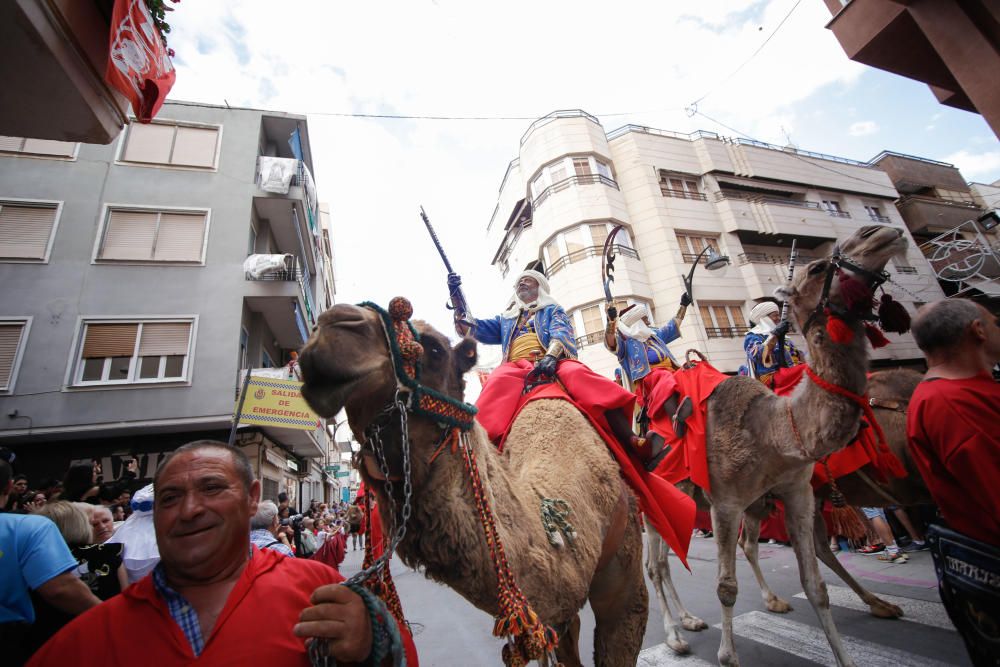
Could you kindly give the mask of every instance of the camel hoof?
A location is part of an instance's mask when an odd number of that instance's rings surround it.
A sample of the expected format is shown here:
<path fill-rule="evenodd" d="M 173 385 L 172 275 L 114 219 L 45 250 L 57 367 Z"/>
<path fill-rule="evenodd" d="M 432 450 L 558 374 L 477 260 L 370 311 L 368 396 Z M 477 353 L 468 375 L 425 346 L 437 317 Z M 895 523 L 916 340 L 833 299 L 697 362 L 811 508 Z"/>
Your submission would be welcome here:
<path fill-rule="evenodd" d="M 736 655 L 729 656 L 723 655 L 718 656 L 720 666 L 725 667 L 739 667 L 739 661 Z"/>
<path fill-rule="evenodd" d="M 776 596 L 773 596 L 766 601 L 766 607 L 770 612 L 783 614 L 792 611 L 792 606 L 786 601 Z"/>
<path fill-rule="evenodd" d="M 869 603 L 870 612 L 874 617 L 891 619 L 903 617 L 905 612 L 898 606 L 887 602 L 876 597 L 874 602 Z"/>
<path fill-rule="evenodd" d="M 689 643 L 679 637 L 675 639 L 667 639 L 665 643 L 676 655 L 686 655 L 690 653 L 691 649 Z"/>
<path fill-rule="evenodd" d="M 709 628 L 706 622 L 695 616 L 689 615 L 681 618 L 681 623 L 685 630 L 696 632 Z"/>

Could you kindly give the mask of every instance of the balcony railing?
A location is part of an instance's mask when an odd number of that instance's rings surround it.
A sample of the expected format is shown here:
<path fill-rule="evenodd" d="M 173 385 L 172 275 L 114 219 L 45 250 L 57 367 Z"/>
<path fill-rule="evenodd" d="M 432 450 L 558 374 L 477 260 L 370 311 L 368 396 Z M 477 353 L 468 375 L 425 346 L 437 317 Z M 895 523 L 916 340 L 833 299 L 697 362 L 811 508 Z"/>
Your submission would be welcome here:
<path fill-rule="evenodd" d="M 697 200 L 707 201 L 707 198 L 705 194 L 698 192 L 690 192 L 683 190 L 671 189 L 661 184 L 660 188 L 663 196 L 668 197 Z"/>
<path fill-rule="evenodd" d="M 706 327 L 706 333 L 708 338 L 742 338 L 746 332 L 746 329 L 735 327 Z"/>
<path fill-rule="evenodd" d="M 886 223 L 890 223 L 891 221 L 889 217 L 878 214 L 869 214 L 869 219 L 875 222 Z"/>
<path fill-rule="evenodd" d="M 898 274 L 905 274 L 914 275 L 918 274 L 918 270 L 914 267 L 910 266 L 893 265 L 894 270 Z"/>
<path fill-rule="evenodd" d="M 571 176 L 549 186 L 542 191 L 532 202 L 533 209 L 537 209 L 551 194 L 567 189 L 572 185 L 594 184 L 599 183 L 618 190 L 619 186 L 613 179 L 599 174 L 587 174 L 585 175 L 577 175 Z"/>
<path fill-rule="evenodd" d="M 839 210 L 833 209 L 826 209 L 827 213 L 833 217 L 844 218 L 850 218 L 852 217 L 850 213 L 846 211 Z"/>
<path fill-rule="evenodd" d="M 684 263 L 691 263 L 699 258 L 700 250 L 699 253 L 694 253 L 682 252 L 682 259 Z M 706 255 L 702 255 L 699 260 L 702 265 L 706 264 L 708 260 L 707 253 Z"/>
<path fill-rule="evenodd" d="M 575 342 L 578 349 L 584 346 L 601 343 L 604 339 L 604 331 L 598 332 L 588 333 L 582 336 L 576 337 Z"/>
<path fill-rule="evenodd" d="M 820 203 L 806 200 L 795 200 L 777 197 L 747 193 L 738 193 L 730 191 L 720 191 L 715 193 L 715 201 L 722 201 L 728 199 L 734 199 L 757 203 L 787 206 L 817 210 L 824 210 Z"/>
<path fill-rule="evenodd" d="M 603 246 L 591 246 L 567 254 L 559 258 L 549 266 L 547 270 L 550 277 L 570 264 L 592 257 L 600 257 L 603 251 Z M 632 248 L 617 244 L 614 244 L 614 253 L 639 260 L 639 254 Z"/>
<path fill-rule="evenodd" d="M 307 221 L 311 229 L 315 231 L 317 227 L 318 217 L 318 199 L 314 181 L 308 168 L 304 162 L 296 159 L 265 156 L 258 156 L 255 182 L 258 187 L 267 192 L 278 194 L 288 194 L 290 187 L 303 187 Z"/>
<path fill-rule="evenodd" d="M 761 252 L 747 252 L 741 253 L 737 256 L 740 265 L 753 264 L 772 264 L 786 266 L 789 261 L 789 255 L 773 255 Z M 799 265 L 819 259 L 818 257 L 798 252 L 796 261 Z"/>

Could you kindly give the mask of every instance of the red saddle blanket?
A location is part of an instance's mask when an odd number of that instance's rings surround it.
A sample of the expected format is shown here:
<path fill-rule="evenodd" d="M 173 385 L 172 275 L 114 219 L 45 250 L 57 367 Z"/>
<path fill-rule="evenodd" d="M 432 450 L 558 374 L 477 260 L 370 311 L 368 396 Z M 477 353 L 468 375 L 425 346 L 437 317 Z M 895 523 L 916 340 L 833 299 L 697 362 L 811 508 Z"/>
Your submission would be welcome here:
<path fill-rule="evenodd" d="M 675 552 L 683 564 L 690 569 L 687 563 L 687 554 L 693 529 L 696 509 L 694 501 L 680 491 L 672 484 L 653 474 L 647 473 L 636 457 L 625 449 L 609 431 L 605 424 L 597 420 L 582 407 L 556 382 L 537 387 L 526 395 L 521 397 L 514 418 L 530 402 L 541 399 L 555 399 L 564 400 L 575 406 L 588 420 L 607 445 L 620 467 L 624 479 L 637 497 L 640 509 L 661 536 Z M 567 443 L 567 456 L 571 456 L 572 452 Z"/>
<path fill-rule="evenodd" d="M 897 457 L 885 446 L 878 443 L 874 428 L 862 417 L 860 430 L 856 438 L 845 447 L 830 455 L 825 462 L 830 474 L 835 479 L 849 474 L 868 464 L 873 466 L 877 474 L 877 481 L 885 482 L 891 477 L 905 477 L 905 469 Z M 806 368 L 806 364 L 799 364 L 788 368 L 779 369 L 775 374 L 773 390 L 779 395 L 789 395 L 801 380 Z M 829 479 L 822 463 L 817 463 L 811 481 L 814 489 L 829 483 Z"/>

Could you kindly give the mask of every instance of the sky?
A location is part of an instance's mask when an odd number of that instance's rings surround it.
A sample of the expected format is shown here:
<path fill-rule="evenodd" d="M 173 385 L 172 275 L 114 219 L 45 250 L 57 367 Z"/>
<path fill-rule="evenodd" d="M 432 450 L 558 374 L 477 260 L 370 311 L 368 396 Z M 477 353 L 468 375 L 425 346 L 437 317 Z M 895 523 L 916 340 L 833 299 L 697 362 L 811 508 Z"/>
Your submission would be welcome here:
<path fill-rule="evenodd" d="M 850 61 L 826 24 L 831 17 L 822 0 L 716 0 L 660 2 L 510 1 L 498 4 L 451 0 L 344 2 L 187 1 L 176 4 L 168 19 L 178 78 L 169 98 L 307 114 L 317 189 L 331 208 L 338 302 L 387 301 L 398 294 L 409 297 L 418 316 L 451 335 L 444 270 L 418 215 L 424 205 L 457 272 L 462 275 L 472 311 L 483 316 L 498 313 L 512 289 L 489 263 L 497 248 L 487 247 L 485 234 L 508 163 L 517 156 L 520 138 L 532 120 L 558 109 L 582 109 L 599 117 L 606 132 L 630 123 L 683 132 L 701 129 L 862 160 L 888 150 L 954 163 L 969 181 L 992 182 L 1000 178 L 1000 142 L 980 116 L 940 105 L 925 85 Z M 387 114 L 413 116 L 488 117 L 492 120 L 402 120 L 347 117 L 338 114 Z M 498 350 L 481 350 L 487 360 Z"/>

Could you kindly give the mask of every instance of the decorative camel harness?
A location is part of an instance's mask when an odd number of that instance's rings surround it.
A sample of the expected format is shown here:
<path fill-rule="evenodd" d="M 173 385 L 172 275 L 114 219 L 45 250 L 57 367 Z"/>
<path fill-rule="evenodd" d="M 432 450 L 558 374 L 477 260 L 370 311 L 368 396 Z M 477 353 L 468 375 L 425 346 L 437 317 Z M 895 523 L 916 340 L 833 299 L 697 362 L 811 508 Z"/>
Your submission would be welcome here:
<path fill-rule="evenodd" d="M 854 333 L 846 321 L 863 321 L 866 335 L 874 348 L 883 347 L 889 343 L 880 329 L 870 322 L 878 321 L 885 330 L 902 333 L 909 329 L 910 317 L 903 307 L 883 290 L 877 314 L 872 313 L 874 294 L 890 277 L 886 271 L 875 272 L 865 268 L 846 256 L 836 247 L 827 267 L 821 298 L 803 326 L 803 337 L 818 322 L 821 315 L 826 317 L 825 327 L 832 341 L 839 344 L 848 344 L 854 339 Z M 885 435 L 872 410 L 872 400 L 866 395 L 859 395 L 822 378 L 807 364 L 805 371 L 810 380 L 823 390 L 846 398 L 859 406 L 876 435 L 878 455 L 894 473 L 905 474 L 901 464 L 889 448 Z M 836 510 L 845 508 L 847 503 L 828 467 L 828 456 L 819 461 L 823 466 L 831 488 L 830 500 Z M 791 402 L 790 397 L 786 401 L 786 411 L 799 450 L 807 459 L 811 458 L 806 451 L 792 413 Z M 830 302 L 829 295 L 834 275 L 838 277 L 846 308 L 841 308 Z M 871 284 L 865 285 L 845 272 L 845 268 L 868 279 Z"/>
<path fill-rule="evenodd" d="M 412 491 L 408 426 L 408 414 L 431 419 L 443 429 L 440 444 L 428 461 L 432 462 L 449 446 L 452 453 L 461 455 L 470 480 L 473 495 L 498 582 L 498 612 L 493 631 L 494 636 L 508 638 L 501 654 L 505 664 L 520 667 L 530 661 L 550 657 L 555 665 L 554 650 L 558 643 L 558 635 L 552 628 L 541 622 L 517 584 L 508 562 L 468 436 L 475 423 L 476 408 L 420 383 L 422 348 L 419 334 L 411 323 L 412 305 L 404 297 L 396 297 L 390 302 L 388 311 L 371 302 L 358 304 L 377 313 L 381 318 L 397 383 L 394 396 L 365 431 L 366 445 L 370 445 L 380 470 L 367 469 L 371 476 L 384 484 L 390 511 L 396 525 L 389 545 L 377 560 L 372 558 L 370 539 L 367 543 L 364 569 L 345 583 L 356 590 L 363 584 L 376 593 L 401 620 L 401 607 L 387 565 L 390 556 L 404 537 L 411 510 Z M 398 414 L 402 455 L 403 503 L 397 512 L 393 481 L 382 440 L 382 432 L 392 416 Z"/>

